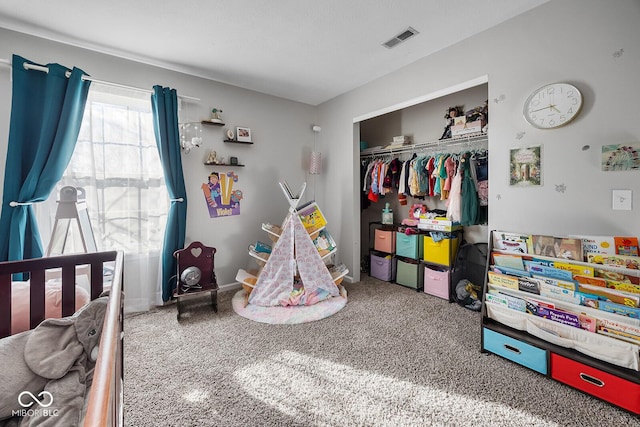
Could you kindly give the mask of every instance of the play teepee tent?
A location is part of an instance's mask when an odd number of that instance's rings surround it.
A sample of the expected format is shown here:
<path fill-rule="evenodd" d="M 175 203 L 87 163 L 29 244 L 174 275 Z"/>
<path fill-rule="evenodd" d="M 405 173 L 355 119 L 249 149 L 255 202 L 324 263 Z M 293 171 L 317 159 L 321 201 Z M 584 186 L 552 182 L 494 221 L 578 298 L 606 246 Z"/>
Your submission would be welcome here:
<path fill-rule="evenodd" d="M 275 243 L 268 257 L 257 258 L 262 267 L 257 273 L 253 274 L 240 269 L 236 278 L 245 288 L 234 297 L 234 309 L 243 316 L 270 323 L 297 323 L 325 317 L 339 311 L 346 303 L 346 292 L 340 283 L 348 271 L 344 266 L 326 265 L 316 240 L 327 223 L 314 201 L 298 210 L 298 203 L 305 188 L 304 183 L 298 196 L 293 196 L 286 183 L 279 183 L 290 204 L 289 213 L 281 228 L 268 229 Z"/>

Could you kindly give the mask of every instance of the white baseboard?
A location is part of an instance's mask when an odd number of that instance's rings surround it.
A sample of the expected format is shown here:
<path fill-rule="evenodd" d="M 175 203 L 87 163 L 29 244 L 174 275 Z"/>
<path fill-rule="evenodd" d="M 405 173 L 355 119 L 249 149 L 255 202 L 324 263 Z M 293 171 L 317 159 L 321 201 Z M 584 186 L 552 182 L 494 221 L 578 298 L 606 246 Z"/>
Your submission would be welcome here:
<path fill-rule="evenodd" d="M 229 284 L 219 285 L 218 293 L 219 292 L 225 292 L 239 290 L 241 289 L 241 283 L 239 282 L 234 282 Z"/>

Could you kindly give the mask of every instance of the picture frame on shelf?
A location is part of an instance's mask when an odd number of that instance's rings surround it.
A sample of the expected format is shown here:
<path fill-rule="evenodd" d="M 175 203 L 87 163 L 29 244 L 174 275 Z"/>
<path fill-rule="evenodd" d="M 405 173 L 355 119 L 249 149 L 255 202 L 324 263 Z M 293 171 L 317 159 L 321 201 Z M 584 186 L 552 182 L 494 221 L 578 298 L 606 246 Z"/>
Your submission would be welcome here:
<path fill-rule="evenodd" d="M 252 142 L 251 137 L 251 130 L 250 128 L 237 126 L 236 129 L 236 140 L 242 142 Z"/>

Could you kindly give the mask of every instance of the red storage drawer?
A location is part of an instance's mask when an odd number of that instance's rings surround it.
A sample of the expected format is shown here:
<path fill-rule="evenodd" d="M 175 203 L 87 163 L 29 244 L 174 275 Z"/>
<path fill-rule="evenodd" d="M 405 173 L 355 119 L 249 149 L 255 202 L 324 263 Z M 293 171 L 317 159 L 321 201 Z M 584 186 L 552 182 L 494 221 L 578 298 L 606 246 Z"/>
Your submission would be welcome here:
<path fill-rule="evenodd" d="M 551 353 L 551 377 L 556 380 L 578 389 L 635 413 L 640 415 L 640 384 L 634 383 L 616 376 L 553 353 Z"/>

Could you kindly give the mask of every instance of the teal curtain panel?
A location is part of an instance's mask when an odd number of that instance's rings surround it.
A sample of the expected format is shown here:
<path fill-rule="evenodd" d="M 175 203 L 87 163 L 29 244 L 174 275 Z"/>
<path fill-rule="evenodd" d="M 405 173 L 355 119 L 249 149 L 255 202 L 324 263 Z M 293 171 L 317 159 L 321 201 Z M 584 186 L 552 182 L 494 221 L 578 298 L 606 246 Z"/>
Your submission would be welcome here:
<path fill-rule="evenodd" d="M 18 260 L 42 257 L 43 249 L 32 205 L 47 199 L 64 172 L 74 151 L 84 112 L 90 81 L 81 79 L 85 72 L 75 67 L 71 70 L 59 64 L 46 64 L 48 72 L 24 68 L 26 64 L 39 65 L 17 55 L 12 56 L 12 97 L 10 127 L 6 160 L 0 228 L 0 260 Z"/>
<path fill-rule="evenodd" d="M 168 193 L 171 200 L 167 220 L 161 257 L 162 261 L 162 297 L 164 302 L 168 302 L 177 283 L 171 279 L 176 276 L 177 262 L 173 255 L 175 251 L 184 247 L 186 228 L 187 204 L 186 192 L 181 157 L 179 132 L 178 127 L 178 107 L 176 90 L 155 85 L 151 98 L 155 137 L 165 178 Z"/>

